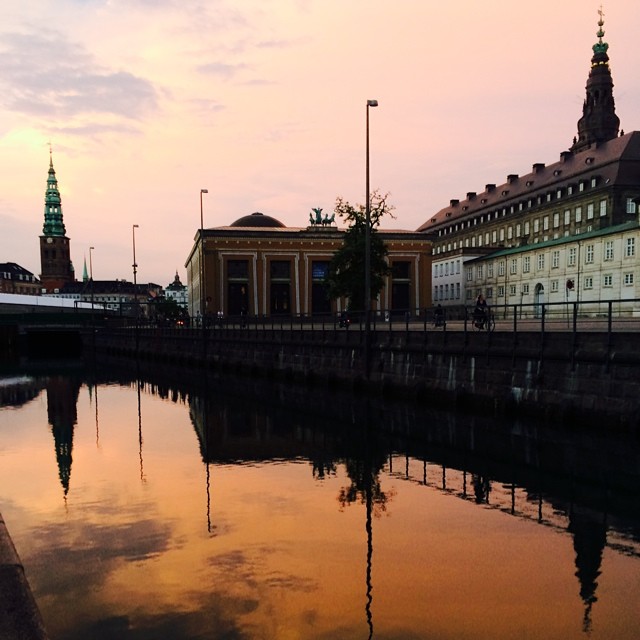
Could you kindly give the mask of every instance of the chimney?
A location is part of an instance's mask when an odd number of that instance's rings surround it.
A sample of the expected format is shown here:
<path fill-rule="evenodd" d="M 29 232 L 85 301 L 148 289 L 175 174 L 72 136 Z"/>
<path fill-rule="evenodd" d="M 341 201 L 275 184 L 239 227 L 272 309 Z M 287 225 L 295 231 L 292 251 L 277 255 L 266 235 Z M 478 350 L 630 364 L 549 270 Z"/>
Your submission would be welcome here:
<path fill-rule="evenodd" d="M 562 151 L 560 155 L 560 159 L 562 163 L 569 161 L 572 157 L 572 152 L 568 151 Z"/>
<path fill-rule="evenodd" d="M 476 195 L 476 192 L 467 192 L 467 198 L 468 200 L 472 200 L 475 199 Z"/>
<path fill-rule="evenodd" d="M 457 199 L 451 199 L 450 201 L 450 205 L 451 207 L 455 207 L 459 204 L 459 200 Z"/>
<path fill-rule="evenodd" d="M 487 193 L 490 193 L 494 191 L 496 187 L 496 184 L 487 184 L 485 188 Z"/>
<path fill-rule="evenodd" d="M 517 181 L 519 177 L 518 174 L 510 174 L 507 176 L 507 180 L 509 184 L 511 184 Z"/>
<path fill-rule="evenodd" d="M 543 171 L 545 167 L 545 164 L 543 163 L 534 163 L 533 166 L 533 172 L 537 174 Z"/>

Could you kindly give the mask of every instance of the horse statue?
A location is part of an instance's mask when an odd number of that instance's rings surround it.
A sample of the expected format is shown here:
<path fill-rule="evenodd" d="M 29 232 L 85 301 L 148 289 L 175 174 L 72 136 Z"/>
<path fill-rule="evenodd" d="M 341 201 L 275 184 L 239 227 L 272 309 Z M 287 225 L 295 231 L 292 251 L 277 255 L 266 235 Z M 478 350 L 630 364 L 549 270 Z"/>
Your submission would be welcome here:
<path fill-rule="evenodd" d="M 315 214 L 315 219 L 313 223 L 313 224 L 320 225 L 322 224 L 322 208 L 313 208 L 312 210 Z"/>
<path fill-rule="evenodd" d="M 322 221 L 322 225 L 325 226 L 330 226 L 335 220 L 335 213 L 332 213 L 331 217 L 327 213 Z"/>

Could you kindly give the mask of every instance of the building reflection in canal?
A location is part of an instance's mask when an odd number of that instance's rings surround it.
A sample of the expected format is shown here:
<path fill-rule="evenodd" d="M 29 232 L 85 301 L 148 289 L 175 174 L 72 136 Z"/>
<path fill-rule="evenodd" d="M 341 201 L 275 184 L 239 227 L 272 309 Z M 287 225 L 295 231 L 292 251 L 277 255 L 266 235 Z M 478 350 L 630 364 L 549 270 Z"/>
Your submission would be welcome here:
<path fill-rule="evenodd" d="M 53 373 L 47 376 L 15 376 L 0 385 L 0 508 L 14 538 L 52 638 L 93 638 L 464 637 L 633 638 L 639 622 L 640 528 L 637 503 L 640 452 L 634 439 L 551 429 L 546 426 L 458 416 L 297 387 L 213 376 L 176 381 L 139 368 L 132 373 Z M 53 451 L 40 435 L 43 418 L 53 436 Z M 51 492 L 52 462 L 57 474 L 58 494 Z M 45 414 L 37 400 L 46 397 Z"/>

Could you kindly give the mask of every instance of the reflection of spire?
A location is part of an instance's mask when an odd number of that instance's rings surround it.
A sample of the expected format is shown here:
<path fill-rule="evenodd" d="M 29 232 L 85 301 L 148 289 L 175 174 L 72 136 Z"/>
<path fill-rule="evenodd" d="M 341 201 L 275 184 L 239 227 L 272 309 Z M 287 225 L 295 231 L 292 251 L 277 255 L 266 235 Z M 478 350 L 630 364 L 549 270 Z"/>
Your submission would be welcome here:
<path fill-rule="evenodd" d="M 59 477 L 66 497 L 69 490 L 72 460 L 73 433 L 74 427 L 77 422 L 77 402 L 80 385 L 70 378 L 56 376 L 49 379 L 46 386 L 47 392 L 47 403 L 48 421 L 51 427 L 55 445 L 56 457 L 59 470 Z"/>
<path fill-rule="evenodd" d="M 597 601 L 596 592 L 598 584 L 597 579 L 600 574 L 600 570 L 603 550 L 606 544 L 606 524 L 602 522 L 597 522 L 585 514 L 580 514 L 573 510 L 570 515 L 568 530 L 573 534 L 573 543 L 576 554 L 576 576 L 580 582 L 580 595 L 585 607 L 583 622 L 583 631 L 587 633 L 591 631 L 591 612 L 593 604 Z"/>

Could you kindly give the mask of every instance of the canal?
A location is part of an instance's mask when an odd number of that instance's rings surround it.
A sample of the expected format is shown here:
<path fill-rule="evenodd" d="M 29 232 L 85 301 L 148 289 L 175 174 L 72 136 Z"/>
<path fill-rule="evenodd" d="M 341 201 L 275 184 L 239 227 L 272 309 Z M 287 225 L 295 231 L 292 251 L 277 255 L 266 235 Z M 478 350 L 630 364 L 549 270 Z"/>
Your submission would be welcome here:
<path fill-rule="evenodd" d="M 0 508 L 52 640 L 251 639 L 386 639 L 637 638 L 640 625 L 640 447 L 636 436 L 548 424 L 433 411 L 424 406 L 355 397 L 339 391 L 187 370 L 175 371 L 135 364 L 124 370 L 106 362 L 94 367 L 66 361 L 0 373 Z"/>

